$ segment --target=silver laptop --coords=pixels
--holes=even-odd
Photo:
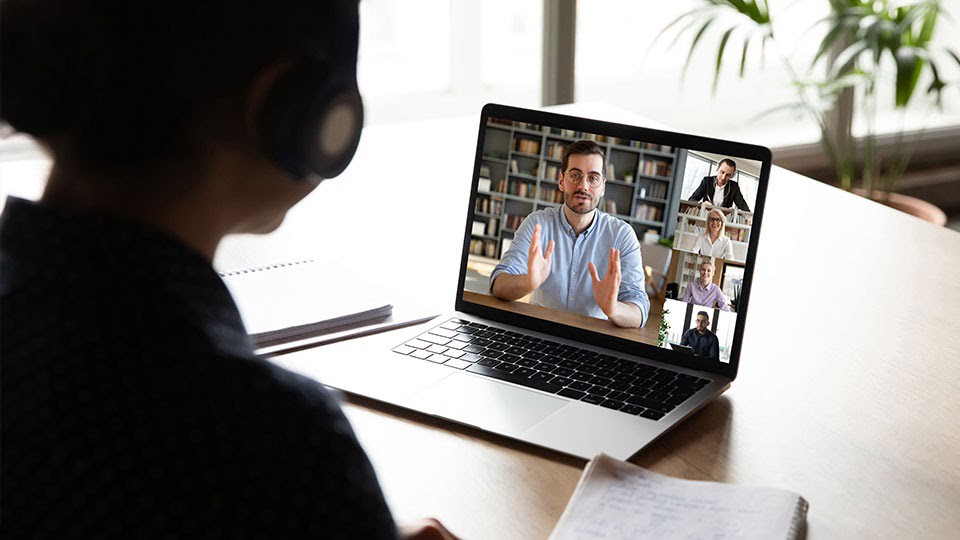
[[[491,104],[482,111],[454,310],[423,325],[280,356],[272,360],[333,387],[588,460],[601,451],[625,460],[728,389],[737,373],[771,157],[769,149],[734,142]],[[549,276],[532,292],[515,298],[491,284],[525,274],[536,230],[542,257],[553,239]],[[617,298],[605,297],[606,311],[593,293],[594,278]],[[682,353],[670,347],[686,337],[692,351]],[[607,267],[620,265],[620,283],[613,282]],[[622,308],[632,316],[610,318],[606,312]],[[595,264],[596,279],[584,264],[588,259]],[[610,247],[618,249],[615,263]]]

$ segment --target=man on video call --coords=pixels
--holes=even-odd
[[[749,207],[742,195],[738,183],[732,179],[737,169],[737,165],[732,159],[724,158],[720,163],[715,177],[707,176],[702,179],[701,183],[689,198],[690,201],[698,202],[704,200],[716,206],[731,208],[735,205],[742,211],[750,211]]]
[[[620,327],[640,328],[646,323],[650,304],[645,289],[640,247],[635,231],[630,225],[597,209],[598,203],[605,193],[605,154],[594,141],[582,140],[569,144],[563,151],[559,188],[563,192],[564,204],[557,208],[548,208],[534,212],[525,219],[516,233],[510,248],[495,268],[490,279],[492,295],[511,302],[530,294],[532,303],[551,308],[608,320]],[[606,265],[601,275],[597,269],[604,261]]]
[[[719,341],[717,336],[709,328],[709,314],[705,311],[699,311],[696,316],[695,323],[695,327],[687,330],[683,335],[680,344],[691,347],[696,355],[710,359],[719,359]]]

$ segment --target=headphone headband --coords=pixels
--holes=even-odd
[[[312,51],[297,60],[294,66],[279,78],[265,100],[258,122],[259,135],[267,155],[279,166],[297,179],[326,179],[339,175],[351,161],[358,145],[363,123],[363,107],[356,80],[357,53],[359,37],[359,14],[357,0],[334,0],[331,7],[334,35],[327,55]]]

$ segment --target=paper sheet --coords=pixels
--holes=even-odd
[[[807,504],[798,494],[780,489],[674,479],[601,454],[590,462],[550,538],[554,540],[621,539],[701,539],[720,540],[792,538],[800,534],[805,518]]]

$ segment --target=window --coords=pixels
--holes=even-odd
[[[457,0],[417,0],[410,2],[395,0],[364,0],[361,4],[361,33],[358,70],[360,90],[364,97],[368,124],[476,114],[485,102],[502,102],[519,106],[536,107],[540,101],[543,2],[537,0],[472,2]]]
[[[692,0],[653,3],[628,0],[594,0],[579,3],[577,17],[576,98],[578,102],[600,101],[625,108],[677,130],[760,143],[771,147],[819,141],[819,129],[813,123],[786,110],[772,111],[777,107],[795,102],[795,94],[788,74],[777,58],[775,49],[769,47],[761,67],[759,46],[750,51],[751,62],[745,80],[738,77],[739,61],[732,52],[738,48],[740,37],[733,35],[715,97],[711,91],[719,35],[707,32],[687,70],[685,80],[681,76],[692,37],[690,32],[669,47],[675,33],[657,39],[658,35],[674,18],[703,3]],[[805,70],[820,40],[802,40],[816,21],[829,13],[829,1],[795,2],[791,0],[769,0],[780,42],[787,49],[797,42],[797,47],[787,52],[796,57],[795,66]],[[903,120],[907,129],[960,124],[960,92],[955,88],[944,95],[943,112],[918,102],[905,120],[893,112],[893,96],[880,96],[882,116],[878,126],[879,132],[900,128],[899,121]],[[960,32],[960,0],[942,0],[942,6],[953,17],[940,17],[936,31],[936,42],[956,48],[956,37]],[[958,81],[960,69],[954,61],[942,61],[942,80]],[[929,81],[920,80],[916,98],[922,98]],[[863,133],[862,121],[857,119],[854,132]]]

